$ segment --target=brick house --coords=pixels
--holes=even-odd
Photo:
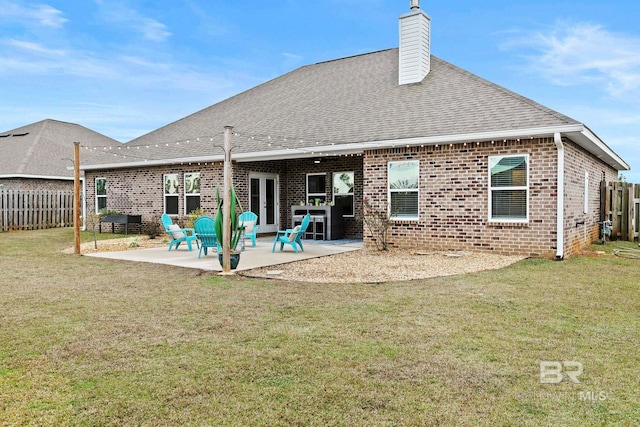
[[[73,165],[74,149],[74,141],[81,141],[85,147],[91,147],[117,144],[116,140],[76,124],[48,119],[0,133],[0,189],[9,190],[40,190],[73,191],[74,183],[74,172],[69,167]]]
[[[345,235],[371,241],[358,219],[365,196],[374,207],[392,213],[391,245],[398,247],[422,247],[448,249],[476,249],[559,258],[571,255],[597,238],[599,215],[599,182],[616,180],[619,171],[630,167],[585,125],[429,54],[430,19],[413,0],[411,12],[400,16],[400,47],[304,66],[117,147],[84,150],[82,165],[87,177],[88,210],[106,207],[149,217],[165,212],[179,217],[197,208],[215,212],[215,189],[222,186],[223,127],[233,125],[234,185],[243,205],[258,214],[262,232],[271,232],[291,225],[291,207],[314,199],[342,206]]]

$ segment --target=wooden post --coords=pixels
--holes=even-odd
[[[233,126],[224,126],[224,177],[223,200],[223,259],[222,265],[224,274],[230,274],[230,254],[231,232],[231,195],[232,175],[231,154],[232,136]]]
[[[80,142],[74,142],[74,220],[75,254],[81,254],[80,247]]]

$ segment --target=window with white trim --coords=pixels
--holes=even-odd
[[[185,207],[185,214],[187,215],[192,212],[196,210],[200,209],[200,173],[196,172],[197,173],[185,173],[184,176]]]
[[[307,182],[306,191],[307,195],[306,198],[308,203],[316,204],[324,204],[327,198],[326,195],[326,173],[319,174],[315,173],[316,174],[306,174],[306,184]]]
[[[335,206],[341,206],[343,216],[354,216],[354,171],[348,172],[333,172],[333,202]]]
[[[163,176],[164,186],[164,213],[171,215],[179,215],[179,193],[178,189],[179,181],[179,174],[166,174]]]
[[[418,183],[419,177],[419,161],[415,160],[413,161],[397,161],[388,163],[388,192],[389,208],[391,217],[397,219],[418,219],[419,215],[418,203],[419,199],[419,187]]]
[[[528,174],[529,155],[507,155],[503,156],[489,156],[489,220],[494,221],[524,222],[528,221],[528,201],[529,197]]]
[[[98,213],[102,210],[107,208],[107,182],[106,178],[96,178],[95,182],[96,200],[96,213]]]

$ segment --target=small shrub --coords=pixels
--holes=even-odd
[[[150,220],[144,224],[144,233],[149,236],[150,239],[154,239],[162,234],[163,230],[161,224],[161,220],[160,215],[153,215]]]
[[[184,228],[194,228],[194,224],[196,219],[199,217],[207,214],[205,210],[201,208],[191,211],[184,219],[184,224],[185,222]]]
[[[366,229],[370,232],[377,250],[382,251],[386,251],[388,248],[388,232],[392,224],[391,217],[394,215],[386,208],[377,208],[373,206],[367,197],[364,197],[362,215],[356,219],[363,222]]]

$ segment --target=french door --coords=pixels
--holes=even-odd
[[[275,232],[278,230],[279,218],[278,174],[254,173],[250,173],[249,177],[250,181],[250,206],[250,210],[258,216],[259,233],[263,233]]]

